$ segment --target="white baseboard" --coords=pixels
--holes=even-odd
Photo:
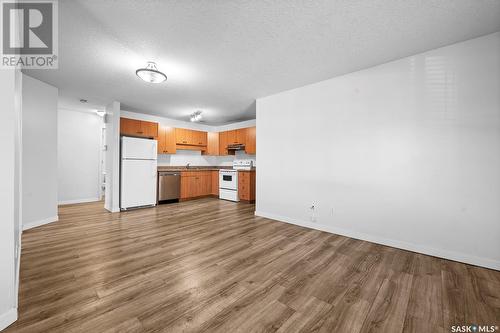
[[[11,308],[11,309],[4,313],[0,314],[0,331],[4,329],[16,321],[18,313],[17,312],[17,308]]]
[[[52,216],[54,217],[47,218],[42,220],[34,221],[26,223],[23,223],[23,231],[26,230],[43,225],[54,222],[58,221],[58,216]]]
[[[99,198],[97,197],[93,197],[91,198],[85,198],[81,199],[67,200],[60,201],[59,200],[58,205],[64,205],[75,204],[92,202],[99,201]]]
[[[288,217],[260,211],[255,211],[255,215],[279,221],[313,229],[323,231],[348,237],[371,242],[410,251],[460,262],[492,269],[500,271],[500,261],[468,255],[467,254],[424,246],[397,240],[388,239],[368,234],[346,229],[304,221]]]
[[[120,207],[117,205],[112,204],[108,203],[105,202],[104,208],[110,212],[112,213],[119,212],[120,212]]]

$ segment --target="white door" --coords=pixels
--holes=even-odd
[[[121,179],[121,192],[120,207],[123,209],[156,204],[157,172],[157,164],[155,160],[122,160]]]
[[[157,159],[157,142],[156,140],[137,138],[126,137],[122,137],[122,149],[121,153],[122,155],[122,159]]]

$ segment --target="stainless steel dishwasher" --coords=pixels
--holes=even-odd
[[[158,175],[158,202],[169,200],[175,200],[180,198],[180,172],[175,172],[161,171]]]

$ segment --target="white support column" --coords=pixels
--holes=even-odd
[[[107,149],[105,153],[106,163],[105,208],[111,212],[116,212],[120,211],[119,202],[120,163],[120,102],[114,101],[106,107],[106,114],[105,118],[106,128],[106,141]]]

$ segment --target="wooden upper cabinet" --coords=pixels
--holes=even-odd
[[[175,133],[176,143],[180,145],[207,146],[207,132],[198,131],[180,128],[176,128]]]
[[[179,144],[189,144],[189,143],[191,140],[191,131],[181,128],[177,128],[175,129],[175,133],[176,143]]]
[[[193,131],[192,140],[191,145],[207,146],[207,132],[199,131]]]
[[[160,154],[164,154],[165,150],[166,150],[165,145],[166,147],[166,128],[162,126],[159,126],[157,142],[157,153]]]
[[[126,118],[120,118],[120,134],[123,135],[137,135],[138,132],[140,132],[140,121],[135,120]]]
[[[237,129],[236,132],[236,142],[239,144],[241,144],[245,145],[246,143],[247,128],[243,128],[241,129]]]
[[[132,119],[126,118],[120,118],[120,134],[123,135],[140,137],[153,138],[157,138],[158,134],[158,124],[151,122]]]
[[[229,144],[237,144],[238,142],[237,130],[232,130],[224,132],[227,133],[226,142],[227,143],[226,146]]]
[[[151,122],[145,121],[141,121],[141,134],[146,137],[156,138],[158,135],[158,123]]]
[[[245,152],[248,154],[256,154],[256,127],[251,127],[249,128],[243,128],[234,130],[219,132],[219,155],[228,155],[227,145],[240,144],[245,145]]]
[[[246,143],[247,135],[247,128],[243,128],[241,129],[233,130],[222,132],[220,132],[220,135],[224,133],[225,137],[225,139],[224,137],[226,143],[225,147],[229,144],[244,144]]]
[[[219,133],[215,132],[208,132],[207,135],[207,147],[206,154],[209,155],[214,156],[218,156],[219,154]]]
[[[256,154],[256,127],[254,126],[255,127],[246,128],[245,152],[248,154]]]
[[[228,155],[227,147],[228,143],[227,132],[220,132],[219,135],[219,155]]]
[[[191,145],[202,145],[202,141],[201,132],[193,130],[191,136],[191,141],[188,143]]]
[[[158,154],[176,154],[176,147],[175,128],[166,126],[159,126],[158,135]]]

